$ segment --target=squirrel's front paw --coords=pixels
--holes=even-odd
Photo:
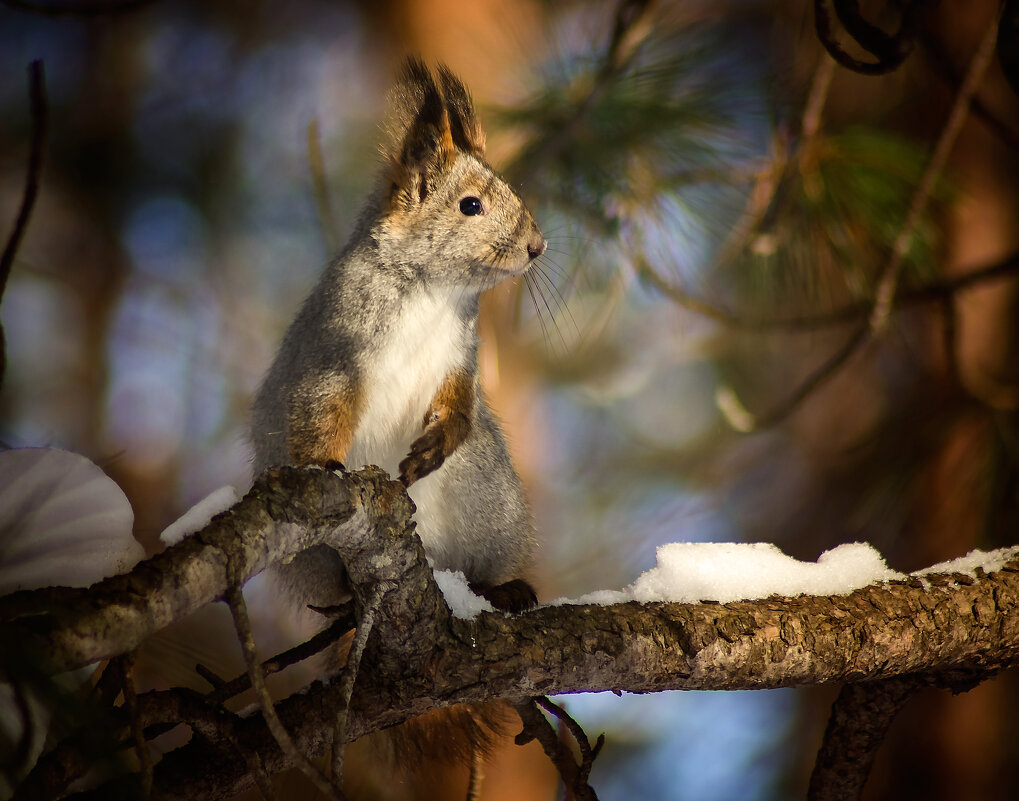
[[[400,473],[399,480],[407,487],[429,474],[441,466],[445,459],[444,450],[444,432],[441,426],[432,424],[426,427],[424,433],[411,444],[409,454],[399,464]]]

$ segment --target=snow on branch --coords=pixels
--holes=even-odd
[[[341,552],[361,615],[380,583],[388,587],[366,642],[352,694],[340,676],[321,680],[274,706],[297,751],[310,757],[326,753],[337,730],[346,742],[438,707],[502,698],[518,701],[540,695],[593,691],[642,692],[682,689],[761,689],[838,682],[876,682],[900,676],[922,678],[923,683],[963,687],[1019,662],[1019,556],[1015,550],[939,567],[943,571],[887,580],[832,596],[804,595],[718,603],[640,602],[549,605],[516,615],[482,611],[472,616],[451,616],[413,531],[412,506],[402,487],[376,468],[344,474],[313,468],[282,468],[267,472],[235,507],[217,517],[202,531],[122,576],[108,579],[72,598],[46,590],[16,594],[0,602],[0,612],[7,612],[3,637],[22,636],[39,650],[49,671],[61,671],[131,650],[149,633],[217,598],[269,564],[315,544],[326,542]],[[229,714],[210,696],[175,690],[138,695],[136,726],[183,722],[206,734],[165,756],[153,769],[151,798],[225,798],[255,783],[249,765],[257,761],[269,775],[291,766],[259,713]],[[137,777],[122,777],[80,798],[135,798]],[[346,707],[344,725],[337,727],[337,712]]]

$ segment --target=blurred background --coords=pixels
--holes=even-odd
[[[543,599],[626,585],[655,562],[655,546],[668,541],[767,541],[804,560],[845,541],[870,541],[900,572],[1017,541],[1019,529],[1019,121],[1016,2],[938,180],[920,189],[960,87],[1000,5],[990,0],[861,3],[865,18],[894,33],[907,8],[914,24],[913,47],[896,70],[868,76],[835,65],[820,46],[808,0],[678,0],[651,2],[237,0],[129,2],[117,13],[59,14],[74,2],[38,2],[39,14],[19,2],[0,3],[0,222],[5,239],[20,202],[31,138],[26,66],[44,60],[50,123],[39,199],[2,301],[8,363],[0,399],[0,440],[10,447],[50,445],[86,454],[122,486],[136,511],[136,537],[152,552],[162,528],[218,486],[250,484],[247,408],[295,309],[349,230],[373,178],[386,90],[409,52],[447,62],[474,90],[489,137],[489,159],[518,186],[550,241],[549,253],[527,281],[490,292],[481,321],[483,378],[529,488],[544,546],[535,579]],[[608,736],[591,781],[602,799],[801,799],[836,687],[790,691],[563,698],[591,736]],[[987,800],[1019,797],[1019,689],[1006,674],[958,697],[933,690],[910,701],[880,752],[865,798]],[[540,753],[517,749],[492,767],[486,798],[555,798],[554,778]],[[893,313],[878,337],[861,332],[895,251],[901,256]],[[860,61],[872,60],[836,25],[837,39]],[[429,785],[399,788],[399,797],[434,797]],[[958,276],[990,269],[980,281]]]

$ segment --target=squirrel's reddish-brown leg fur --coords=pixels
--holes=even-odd
[[[408,454],[399,465],[401,482],[408,486],[437,469],[444,461],[469,435],[471,428],[471,414],[475,400],[473,379],[467,372],[455,371],[448,375],[433,398],[424,418],[424,432],[412,443]]]
[[[361,405],[359,396],[353,392],[342,392],[328,398],[324,403],[320,414],[311,416],[314,425],[290,425],[287,433],[292,465],[325,465],[331,462],[343,463],[351,447]]]

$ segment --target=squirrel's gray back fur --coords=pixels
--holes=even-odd
[[[337,457],[349,470],[374,463],[403,478],[417,507],[417,530],[436,568],[460,570],[477,586],[493,586],[525,574],[536,543],[530,513],[502,433],[477,382],[477,318],[480,292],[509,277],[521,275],[546,246],[540,231],[519,197],[484,161],[484,138],[464,86],[442,67],[438,84],[424,65],[411,60],[391,97],[390,144],[383,149],[387,167],[346,248],[326,269],[290,327],[254,402],[252,428],[256,473],[271,465],[323,463]],[[282,581],[301,602],[325,607],[341,601],[345,592],[341,567],[333,551],[323,547],[277,569]],[[445,449],[436,466],[425,454],[424,432],[429,431]]]

